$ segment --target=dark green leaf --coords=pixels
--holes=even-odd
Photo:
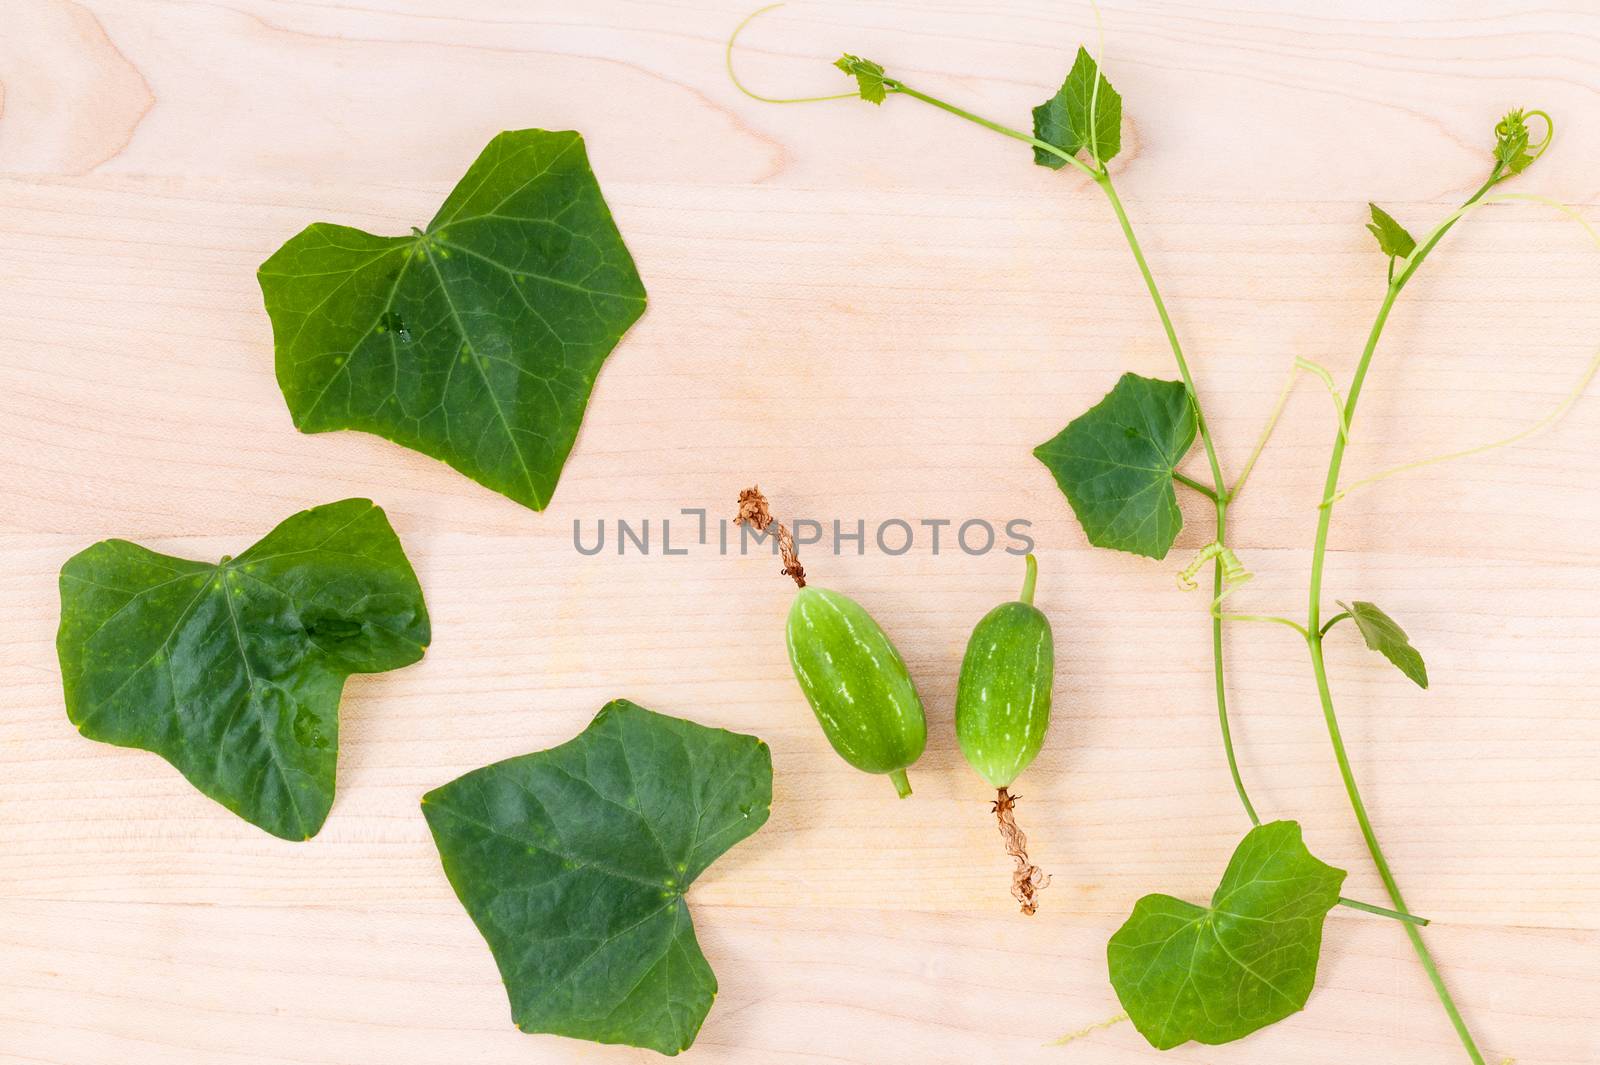
[[[1194,410],[1183,383],[1154,380],[1129,373],[1122,376],[1115,387],[1100,403],[1067,425],[1059,435],[1035,449],[1034,454],[1051,470],[1091,543],[1159,559],[1166,555],[1183,523],[1173,484],[1173,472],[1193,442],[1197,426]]]
[[[1371,602],[1355,601],[1349,604],[1339,603],[1341,607],[1349,612],[1360,630],[1368,647],[1381,653],[1405,675],[1423,689],[1429,687],[1425,664],[1420,654],[1411,644],[1405,632],[1393,619]]]
[[[99,542],[69,559],[59,576],[62,607],[58,644],[68,716],[87,738],[153,751],[167,759],[199,790],[275,836],[299,840],[313,836],[325,821],[334,796],[340,694],[347,675],[393,670],[420,659],[431,633],[418,582],[382,510],[363,498],[308,509],[289,518],[241,555],[214,565],[162,555],[122,539]]]
[[[1240,1038],[1302,1009],[1314,985],[1325,915],[1337,903],[1345,872],[1322,863],[1305,848],[1297,822],[1278,821],[1255,827],[1239,844],[1208,908],[1165,895],[1147,895],[1137,902],[1129,919],[1108,942],[1107,954],[1112,986],[1137,1029],[1155,1048],[1168,1050],[1190,1040],[1216,1045]]]
[[[1373,221],[1366,225],[1376,238],[1383,253],[1391,257],[1403,258],[1410,255],[1415,247],[1415,239],[1397,221],[1374,203],[1368,203]]]
[[[308,433],[351,428],[371,432],[444,461],[481,484],[537,510],[549,503],[603,361],[645,307],[645,293],[575,132],[525,130],[497,135],[476,160],[426,229],[405,237],[382,237],[344,226],[315,222],[264,262],[258,274],[275,337],[277,378],[297,427]]]
[[[886,98],[884,68],[875,62],[845,53],[834,65],[840,70],[856,79],[861,99],[880,105]]]
[[[718,988],[715,978],[698,946],[684,896],[690,884],[718,857],[766,823],[772,796],[769,749],[755,737],[709,728],[618,700],[607,704],[580,736],[562,745],[473,771],[423,797],[423,808],[452,886],[496,957],[518,1028],[611,1043],[626,1043],[672,1055],[691,1046]]]
[[[1060,89],[1049,99],[1033,109],[1035,138],[1054,145],[1073,156],[1086,149],[1102,163],[1110,161],[1120,152],[1121,98],[1098,68],[1096,62],[1084,48],[1080,47],[1073,65]],[[1064,160],[1050,152],[1034,147],[1035,163],[1058,170],[1066,164]]]

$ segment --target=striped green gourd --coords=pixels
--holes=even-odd
[[[847,763],[867,773],[888,775],[902,799],[912,794],[906,771],[920,757],[926,745],[926,721],[923,707],[902,658],[886,633],[862,606],[843,594],[808,585],[790,532],[771,517],[765,497],[754,487],[740,493],[737,524],[749,524],[762,533],[774,528],[784,566],[781,572],[794,580],[799,590],[789,612],[786,629],[787,649],[794,675],[832,747]]]
[[[830,743],[845,761],[864,772],[889,775],[902,799],[912,792],[905,770],[921,756],[927,739],[924,709],[903,661],[889,637],[865,609],[847,595],[807,585],[798,591],[787,618],[787,647],[794,674]]]
[[[1016,798],[1007,790],[1040,751],[1050,719],[1054,664],[1053,636],[1048,618],[1032,604],[1038,565],[1033,555],[1026,556],[1026,572],[1020,599],[1000,604],[979,620],[969,640],[958,681],[955,719],[958,742],[967,761],[998,792],[993,806],[1008,853],[1016,860],[1012,890],[1027,915],[1036,911],[1035,895],[1048,881],[1048,877],[1028,860],[1025,836],[1018,830],[1012,813]]]

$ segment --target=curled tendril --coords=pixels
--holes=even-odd
[[[1213,605],[1249,581],[1254,575],[1244,567],[1232,549],[1218,542],[1214,541],[1198,551],[1187,567],[1177,575],[1177,582],[1180,588],[1186,591],[1196,590],[1199,584],[1193,579],[1203,566],[1214,559],[1221,563],[1223,590]]]
[[[772,97],[757,92],[751,89],[740,79],[735,71],[733,57],[736,42],[747,26],[759,16],[786,5],[780,1],[758,9],[745,17],[735,28],[725,44],[725,67],[729,79],[741,93],[760,102],[772,104],[803,104],[855,98],[859,95],[855,92],[798,97]]]
[[[1532,159],[1537,159],[1545,152],[1553,141],[1554,129],[1553,118],[1545,111],[1536,109],[1526,112],[1525,118],[1537,117],[1545,123],[1545,130],[1543,138],[1536,142],[1530,142],[1528,146]]]

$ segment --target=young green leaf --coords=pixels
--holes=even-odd
[[[440,459],[472,479],[536,510],[547,505],[573,444],[600,366],[645,307],[645,291],[593,175],[579,134],[534,129],[503,133],[489,142],[425,230],[406,237],[382,237],[344,226],[315,222],[263,263],[258,274],[274,333],[277,377],[296,426],[306,433],[358,428]]]
[[[1086,149],[1102,163],[1110,161],[1120,152],[1121,97],[1112,87],[1085,48],[1080,47],[1073,65],[1061,87],[1052,97],[1033,109],[1034,136],[1074,156]],[[1036,163],[1055,170],[1067,165],[1060,157],[1036,147],[1034,153]]]
[[[294,514],[238,557],[214,565],[162,555],[124,540],[102,541],[73,556],[60,571],[61,619],[57,642],[69,719],[90,739],[152,751],[167,759],[200,791],[275,836],[299,841],[314,836],[326,819],[334,797],[340,693],[347,675],[393,670],[420,659],[430,638],[429,620],[417,580],[383,511],[366,499],[348,499]]]
[[[1128,372],[1101,402],[1067,425],[1058,435],[1035,449],[1034,454],[1051,470],[1091,543],[1158,559],[1165,557],[1183,523],[1172,481],[1177,466],[1194,441],[1197,425],[1195,411],[1183,383],[1149,379]]]
[[[1525,115],[1523,109],[1513,109],[1496,126],[1496,159],[1513,174],[1523,172],[1537,157],[1529,151],[1530,133],[1526,126]]]
[[[496,958],[518,1028],[610,1043],[623,1043],[673,1055],[690,1047],[716,995],[717,981],[697,943],[685,898],[689,885],[718,857],[766,823],[771,799],[771,753],[759,739],[651,712],[624,699],[607,704],[580,735],[565,744],[477,769],[423,796],[422,805],[449,881]]]
[[[1381,250],[1386,256],[1404,258],[1409,256],[1416,246],[1414,238],[1391,216],[1374,203],[1369,203],[1372,220],[1367,227],[1377,240]]]
[[[1107,944],[1111,983],[1136,1028],[1156,1049],[1170,1049],[1190,1040],[1212,1045],[1233,1041],[1290,1015],[1304,1007],[1314,984],[1325,916],[1338,900],[1345,872],[1317,860],[1304,846],[1298,822],[1276,821],[1253,828],[1238,846],[1207,908],[1166,895],[1148,895],[1138,900],[1130,917]]]
[[[846,53],[834,65],[843,72],[856,79],[861,98],[875,104],[881,104],[886,98],[884,69],[880,64]]]
[[[1380,652],[1405,675],[1423,689],[1429,687],[1425,664],[1420,654],[1411,644],[1405,632],[1393,619],[1371,602],[1355,601],[1349,604],[1339,603],[1341,607],[1350,613],[1370,649]]]

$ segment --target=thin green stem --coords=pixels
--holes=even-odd
[[[1334,710],[1324,662],[1320,637],[1308,641],[1326,725],[1341,775],[1361,832],[1391,901],[1398,913],[1409,916],[1410,912],[1376,836],[1355,780]],[[1452,998],[1416,925],[1402,923],[1417,956],[1458,1036],[1474,1065],[1485,1065],[1484,1059]]]
[[[1426,927],[1430,923],[1429,919],[1340,896],[1337,903],[1349,908],[1407,923]]]
[[[1349,611],[1342,611],[1329,619],[1324,623],[1318,631],[1319,637],[1323,637],[1340,621],[1354,617]]]
[[[1214,495],[1221,499],[1225,498],[1225,482],[1189,366],[1171,319],[1125,209],[1105,168],[1091,168],[1071,153],[1031,135],[988,119],[915,89],[896,79],[886,77],[882,80],[886,91],[906,95],[973,123],[1029,145],[1063,160],[1094,180],[1101,188],[1111,205],[1156,309],[1187,391],[1195,409],[1198,432],[1202,440],[1215,485]]]
[[[1232,739],[1228,713],[1223,644],[1223,619],[1213,612],[1212,621],[1212,635],[1215,693],[1220,733],[1231,778],[1237,794],[1252,825],[1259,826],[1261,821],[1243,782]],[[1215,501],[1217,541],[1221,543],[1226,531],[1227,503],[1218,497]],[[1214,566],[1213,603],[1220,599],[1224,592],[1223,563],[1219,557]]]
[[[1200,493],[1213,501],[1217,501],[1217,493],[1213,488],[1180,472],[1174,471],[1173,478],[1180,483]]]
[[[1025,558],[1026,567],[1024,580],[1019,598],[1022,603],[1033,605],[1037,572],[1037,564],[1035,556],[1030,553]]]
[[[1197,430],[1203,444],[1215,488],[1209,495],[1215,507],[1215,543],[1225,546],[1227,507],[1231,499],[1192,375],[1171,319],[1125,209],[1108,174],[1102,169],[1094,176],[1111,205],[1157,312],[1196,415]],[[1228,713],[1222,617],[1213,611],[1212,636],[1215,693],[1220,733],[1231,778],[1240,801],[1253,825],[1259,825],[1261,821],[1244,785],[1232,739]],[[1220,553],[1213,566],[1213,604],[1224,595],[1224,561]],[[1192,487],[1198,483],[1174,473],[1176,478]]]
[[[917,90],[896,79],[885,77],[882,82],[887,91],[912,97],[949,113],[1053,155],[1074,167],[1086,175],[1098,181],[1100,172],[1089,167],[1075,156],[1050,143],[1018,130],[984,118],[957,106]]]
[[[1108,173],[1102,170],[1093,174],[1112,207],[1159,316],[1181,376],[1195,410],[1198,432],[1204,446],[1219,501],[1227,501],[1226,484],[1188,363],[1184,355],[1173,324],[1127,214]],[[1223,542],[1219,523],[1218,542]]]
[[[1344,786],[1363,838],[1396,911],[1410,913],[1376,835],[1354,776],[1336,716],[1323,656],[1320,606],[1327,545],[1337,489],[1348,437],[1346,432],[1335,435],[1312,556],[1306,632],[1313,633],[1308,642],[1323,715]],[[1398,295],[1436,245],[1461,216],[1457,213],[1435,228],[1428,238],[1415,249],[1389,284],[1371,328],[1345,402],[1345,426],[1351,425],[1372,359]],[[1473,1064],[1484,1065],[1484,1061],[1453,1000],[1417,927],[1409,923],[1403,925],[1416,953]],[[1487,181],[1465,202],[1468,206],[1484,196],[1501,178],[1504,165],[1497,165]]]

